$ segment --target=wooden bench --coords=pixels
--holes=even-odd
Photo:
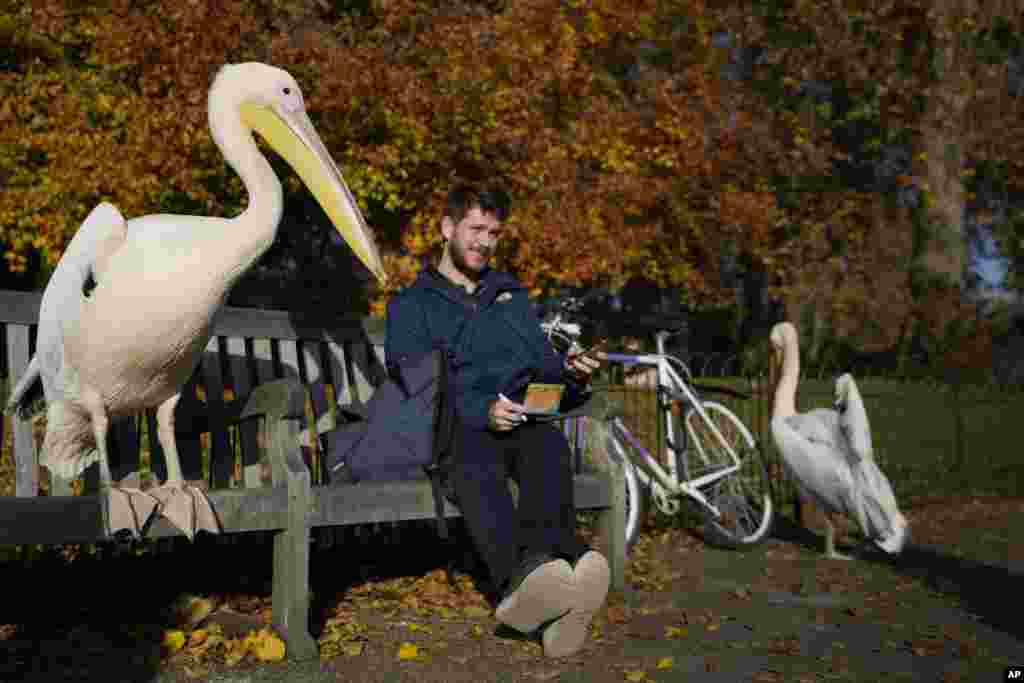
[[[327,386],[340,403],[366,400],[383,376],[383,320],[321,319],[312,315],[227,307],[216,318],[214,335],[176,411],[176,436],[186,479],[204,479],[224,533],[263,531],[274,533],[272,606],[274,626],[286,641],[290,657],[316,657],[316,644],[309,632],[309,558],[312,528],[433,519],[436,513],[428,481],[323,486],[322,463],[314,447],[301,448],[299,433],[325,418],[312,413],[308,388]],[[39,471],[31,421],[11,418],[17,482],[15,496],[0,497],[0,545],[88,543],[105,540],[102,499],[94,494],[73,496],[69,486],[56,483],[48,496],[39,496]],[[578,443],[573,461],[577,509],[598,511],[597,539],[611,562],[614,588],[624,587],[624,490],[619,469],[598,456],[601,467],[586,466]],[[22,375],[33,350],[40,294],[0,291],[0,310],[9,387]],[[143,446],[149,449],[149,468],[162,480],[167,473],[155,435],[155,410],[136,418],[115,421],[111,428],[112,470],[115,480],[141,468]],[[150,537],[177,536],[177,531],[159,517],[147,532]],[[445,517],[458,517],[458,509],[445,502]]]

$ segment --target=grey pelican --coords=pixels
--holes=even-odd
[[[840,375],[835,384],[836,410],[819,408],[801,414],[795,411],[795,398],[799,375],[799,343],[796,329],[790,322],[775,324],[769,338],[781,362],[781,372],[775,395],[771,426],[772,436],[785,467],[803,496],[815,502],[826,515],[825,556],[834,559],[850,559],[835,550],[836,515],[844,515],[853,519],[866,537],[887,553],[899,554],[907,539],[907,522],[900,510],[890,484],[875,462],[868,416],[855,381],[850,374]]]
[[[39,462],[60,478],[74,478],[95,461],[99,464],[101,485],[107,494],[107,533],[128,527],[135,535],[155,508],[192,539],[198,525],[214,532],[219,530],[204,493],[184,482],[174,438],[174,413],[181,389],[196,367],[211,335],[213,319],[235,283],[273,243],[283,211],[283,187],[255,142],[255,131],[295,169],[359,259],[381,282],[386,279],[376,243],[340,173],[310,122],[299,85],[286,71],[257,62],[223,66],[214,79],[208,94],[208,121],[213,140],[248,189],[248,208],[235,218],[152,214],[127,221],[115,207],[104,202],[93,210],[71,240],[44,291],[40,310],[36,352],[11,396],[7,409],[25,411],[40,379],[47,406],[47,429]],[[167,481],[145,494],[135,489],[113,489],[105,441],[110,419],[153,407],[157,408],[158,437],[167,461]]]

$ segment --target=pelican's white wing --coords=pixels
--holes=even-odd
[[[864,515],[863,530],[866,536],[876,540],[881,547],[890,553],[899,552],[905,542],[907,521],[900,510],[890,483],[873,458],[873,447],[869,419],[858,388],[851,375],[843,375],[837,382],[837,393],[843,393],[844,410],[839,415],[840,428],[849,445],[850,451],[857,458],[851,468],[856,489]],[[846,384],[841,390],[840,384]]]
[[[43,294],[40,308],[36,355],[47,402],[63,399],[67,380],[64,376],[64,330],[73,326],[79,320],[85,296],[84,289],[90,277],[97,283],[101,282],[112,256],[124,242],[126,227],[125,218],[112,204],[100,203],[86,218],[68,245],[52,275]]]
[[[838,428],[838,420],[833,411],[817,410],[809,413],[773,418],[771,422],[772,435],[781,458],[789,473],[802,492],[830,512],[847,515],[857,519],[859,515],[853,475],[841,444],[841,433]]]

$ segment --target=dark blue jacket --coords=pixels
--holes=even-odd
[[[475,293],[471,295],[431,268],[422,270],[413,284],[392,298],[387,307],[385,355],[389,364],[417,356],[436,348],[447,348],[451,354],[458,419],[469,428],[483,430],[487,428],[490,405],[502,394],[520,403],[530,382],[566,384],[562,410],[572,408],[585,398],[584,389],[564,369],[564,358],[554,351],[541,329],[525,288],[510,274],[490,269],[484,273]]]

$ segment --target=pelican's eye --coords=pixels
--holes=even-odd
[[[283,89],[283,93],[286,95],[290,95],[291,93],[291,89],[288,87],[284,87]]]

